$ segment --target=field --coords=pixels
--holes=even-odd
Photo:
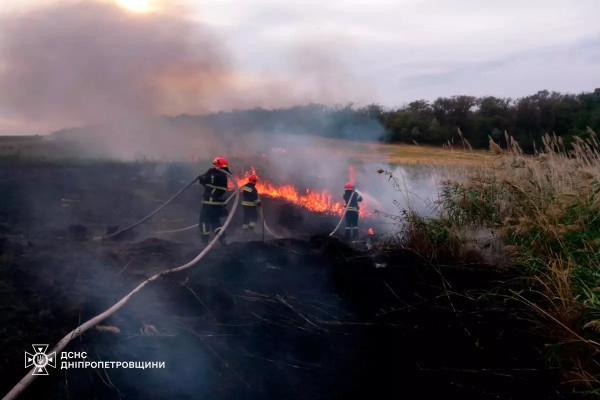
[[[547,364],[543,350],[547,336],[535,333],[537,311],[511,294],[528,285],[518,269],[489,266],[473,258],[468,265],[434,262],[411,251],[362,239],[353,245],[327,235],[338,220],[337,216],[321,215],[277,199],[264,198],[265,217],[279,238],[258,231],[254,236],[241,235],[237,213],[225,247],[217,246],[200,264],[183,273],[171,275],[147,286],[122,309],[69,345],[66,351],[87,352],[88,361],[166,362],[166,368],[151,370],[115,369],[57,369],[37,379],[23,394],[23,398],[166,398],[352,398],[405,396],[422,398],[457,397],[465,399],[528,398],[564,398],[570,390],[560,384],[559,370]],[[2,319],[1,392],[6,393],[27,371],[22,367],[24,351],[31,351],[32,343],[55,343],[76,326],[109,307],[140,282],[155,273],[187,262],[201,250],[195,231],[165,235],[156,232],[197,222],[199,186],[194,186],[166,210],[136,230],[114,240],[92,240],[118,225],[129,225],[155,208],[197,174],[198,164],[150,161],[122,162],[82,159],[73,152],[74,144],[61,149],[57,143],[40,139],[10,138],[0,165],[0,280]],[[454,166],[469,166],[492,157],[487,154],[409,146],[389,146],[322,140],[314,157],[326,154],[367,163],[373,161],[417,163],[441,159]],[[522,294],[529,301],[537,301],[534,295]]]
[[[315,155],[346,159],[364,163],[377,162],[384,164],[399,164],[408,165],[417,164],[439,166],[476,166],[495,158],[488,151],[470,150],[461,146],[449,149],[439,147],[401,144],[389,144],[373,142],[360,142],[341,139],[322,138],[314,137],[309,141],[310,146],[301,148],[304,157],[310,157]]]
[[[448,166],[452,167],[459,166],[469,167],[474,166],[479,166],[490,161],[494,157],[489,152],[477,150],[459,149],[447,149],[439,147],[401,144],[365,143],[359,153],[353,155],[353,158],[364,161],[384,161],[393,164],[418,164],[438,166]]]
[[[598,368],[600,297],[600,223],[600,144],[594,132],[590,130],[587,139],[576,138],[572,146],[566,147],[559,137],[546,135],[537,153],[531,156],[524,155],[516,142],[507,136],[508,149],[502,149],[494,143],[490,143],[490,149],[495,155],[495,159],[479,168],[465,170],[444,184],[438,201],[440,213],[437,218],[428,219],[413,213],[406,214],[406,234],[403,243],[434,262],[447,259],[466,261],[471,254],[495,253],[497,265],[518,266],[524,279],[529,279],[529,287],[513,291],[513,297],[528,305],[538,313],[537,326],[546,336],[548,361],[561,371],[563,381],[578,391],[597,395],[600,388],[600,372]],[[534,301],[525,297],[532,293],[540,297]],[[488,237],[482,244],[481,235]]]
[[[8,160],[31,159],[39,160],[40,159],[67,159],[76,157],[80,150],[77,145],[65,143],[59,143],[51,139],[47,136],[0,136],[0,159]]]
[[[301,156],[312,157],[317,153],[321,157],[326,156],[354,160],[361,162],[378,162],[396,164],[420,164],[444,166],[476,166],[488,161],[494,157],[488,152],[483,151],[463,149],[462,146],[448,150],[440,147],[399,144],[388,144],[368,142],[359,142],[340,139],[333,139],[318,137],[311,137],[309,146],[294,148]],[[0,158],[22,159],[71,160],[79,158],[86,151],[80,144],[73,142],[56,140],[47,136],[5,136],[0,138]]]

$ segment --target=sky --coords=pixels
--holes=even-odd
[[[380,104],[393,108],[414,100],[464,94],[518,98],[544,89],[575,93],[600,87],[600,2],[596,0],[513,0],[493,1],[471,0],[305,0],[301,1],[261,0],[14,0],[0,3],[0,134],[43,134],[63,127],[162,114],[194,114],[256,107],[275,108],[314,102],[328,104]]]

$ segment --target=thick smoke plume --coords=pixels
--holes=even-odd
[[[252,72],[242,65],[235,65],[224,41],[220,38],[216,27],[197,20],[193,12],[181,7],[146,13],[134,13],[113,2],[97,0],[89,0],[55,4],[21,13],[0,15],[0,134],[29,133],[45,133],[62,128],[104,122],[129,121],[156,115],[198,114],[217,111],[258,107],[286,107],[309,102],[338,103],[353,101],[368,91],[347,73],[332,51],[320,49],[317,44],[308,45],[300,39],[290,47],[283,69],[266,72]]]
[[[384,130],[379,121],[353,122],[342,112],[335,114],[311,106],[299,113],[280,112],[280,117],[271,120],[260,112],[235,115],[215,114],[214,118],[186,117],[166,118],[159,115],[203,114],[217,111],[258,107],[281,108],[312,102],[344,104],[371,92],[346,70],[330,41],[324,44],[299,38],[286,52],[282,69],[252,73],[235,63],[216,28],[196,20],[184,9],[172,9],[147,13],[133,13],[112,2],[94,0],[59,3],[17,14],[0,16],[0,134],[6,133],[6,120],[21,121],[29,127],[47,126],[47,131],[73,126],[85,127],[64,131],[56,136],[79,142],[77,155],[123,159],[148,158],[166,161],[207,161],[220,154],[233,158],[238,173],[254,165],[276,184],[294,183],[299,189],[332,190],[337,198],[347,178],[351,144],[346,143],[333,154],[331,148],[323,150],[321,140],[309,134],[324,130],[339,132],[338,137],[378,139]],[[279,148],[287,149],[284,155],[273,151]]]
[[[57,5],[17,15],[3,16],[0,22],[0,52],[2,59],[0,66],[0,110],[10,117],[36,121],[45,120],[49,126],[60,128],[71,125],[136,118],[176,109],[185,103],[187,108],[202,111],[207,108],[210,98],[207,94],[219,89],[222,78],[227,72],[227,58],[215,38],[201,25],[163,14],[131,14],[113,3],[91,2]]]

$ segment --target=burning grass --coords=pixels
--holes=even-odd
[[[327,190],[319,192],[307,189],[302,194],[293,184],[281,185],[278,186],[262,179],[256,185],[256,189],[261,196],[267,196],[278,199],[282,199],[313,212],[342,216],[345,207],[343,202],[333,200],[331,192]],[[254,169],[251,171],[247,171],[243,178],[237,177],[236,179],[240,187],[248,181],[249,176],[257,173]],[[359,211],[360,217],[367,217],[372,214],[368,209],[367,201],[364,201]]]
[[[485,231],[502,244],[503,253],[514,264],[522,266],[522,273],[531,279],[532,290],[542,297],[535,302],[525,299],[524,294],[515,292],[515,297],[526,302],[541,315],[543,332],[554,344],[550,345],[550,362],[558,365],[564,373],[563,379],[580,389],[598,393],[600,374],[598,355],[600,348],[600,196],[600,143],[591,129],[587,138],[577,138],[570,149],[565,148],[560,137],[546,135],[541,149],[533,156],[525,156],[515,141],[508,137],[509,149],[502,149],[490,140],[490,151],[495,157],[485,157],[480,167],[463,169],[460,179],[447,181],[442,184],[436,219],[426,219],[408,211],[403,216],[406,222],[405,244],[432,260],[440,260],[448,256],[465,262],[476,239],[476,234]]]
[[[166,357],[175,377],[191,373],[190,387],[181,387],[181,380],[145,379],[128,375],[110,376],[118,387],[139,394],[139,385],[160,398],[163,390],[176,388],[186,395],[222,398],[241,392],[249,381],[261,389],[254,398],[285,397],[289,393],[314,398],[327,394],[354,393],[361,388],[376,397],[407,391],[407,385],[419,391],[422,398],[438,398],[441,394],[464,398],[532,398],[531,392],[547,399],[553,389],[534,347],[523,314],[528,296],[521,302],[488,295],[502,279],[512,280],[512,275],[483,268],[472,271],[416,261],[409,252],[382,257],[352,251],[335,239],[236,243],[213,253],[205,266],[153,290],[149,288],[114,320],[75,344],[75,351],[93,349],[106,337],[103,357],[121,359],[141,351]],[[77,172],[65,167],[5,169],[2,201],[7,207],[11,231],[26,230],[34,243],[24,243],[18,253],[12,242],[9,263],[19,268],[2,278],[19,284],[11,292],[4,290],[4,310],[15,304],[23,306],[5,317],[7,354],[5,364],[5,387],[20,378],[22,371],[14,368],[34,336],[46,341],[62,337],[76,322],[95,314],[104,303],[112,304],[115,296],[128,291],[132,282],[196,253],[195,245],[148,239],[131,245],[114,241],[98,247],[94,242],[76,240],[79,230],[75,228],[66,249],[54,227],[62,229],[69,223],[84,223],[91,231],[114,221],[122,222],[156,206],[156,201],[168,197],[191,172],[181,166],[171,165],[164,174],[153,176],[154,165],[144,163],[116,165],[80,165]],[[446,244],[462,251],[458,226],[485,224],[487,212],[470,222],[468,218],[449,224],[449,216],[437,223],[414,216],[414,233],[431,231],[438,234],[428,247],[434,257]],[[83,374],[78,378],[65,376],[43,382],[61,391],[38,386],[39,393],[85,394],[71,398],[84,398],[104,384]],[[537,274],[546,294],[553,290],[571,291],[572,278],[567,267],[549,269],[564,272],[556,277]],[[165,220],[197,218],[197,198],[191,194],[165,213]],[[573,321],[561,322],[568,327],[576,326],[583,306],[566,296],[563,303],[547,300],[540,312],[558,320],[553,307],[573,307]],[[288,196],[301,205],[305,194],[293,187],[270,185],[265,180],[260,191],[283,199]],[[593,345],[580,329],[571,328],[583,352]],[[339,212],[329,197],[313,192],[332,214]],[[56,211],[67,193],[72,199],[63,216]],[[362,382],[342,370],[339,366],[365,374]],[[127,344],[140,340],[139,346],[128,347],[114,346],[120,338]],[[306,367],[316,367],[312,375],[303,375]],[[312,234],[325,230],[305,228],[301,228]],[[581,355],[581,366],[590,362]],[[27,221],[31,219],[37,222],[29,228]],[[553,328],[562,331],[561,325],[553,323]],[[64,317],[54,310],[64,310]]]

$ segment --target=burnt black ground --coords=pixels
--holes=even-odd
[[[165,370],[52,370],[49,377],[39,377],[22,398],[127,398],[252,399],[275,398],[430,398],[497,399],[566,398],[553,372],[544,367],[542,339],[533,336],[529,310],[507,296],[521,285],[513,273],[482,266],[459,267],[433,266],[404,251],[375,255],[357,251],[326,235],[307,238],[242,242],[235,241],[226,248],[217,247],[198,266],[149,285],[103,325],[118,327],[120,333],[92,330],[67,347],[71,351],[87,351],[90,360],[119,361],[165,361]],[[174,168],[157,174],[157,165],[91,165],[79,166],[3,166],[0,170],[1,285],[0,392],[5,393],[24,375],[23,354],[33,342],[54,344],[75,326],[107,308],[149,275],[191,259],[199,250],[193,240],[181,234],[166,241],[148,233],[169,224],[194,222],[197,198],[192,193],[129,241],[93,242],[84,238],[113,224],[132,222],[176,190],[188,178],[185,168]],[[306,237],[327,229],[331,221],[307,216],[299,227]]]

